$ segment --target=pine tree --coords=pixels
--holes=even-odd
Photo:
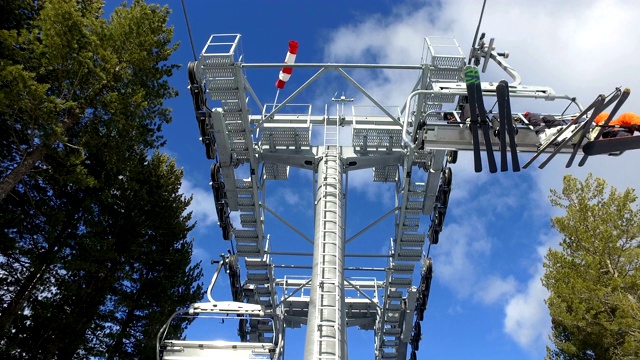
[[[552,320],[552,341],[555,349],[548,349],[548,359],[627,359],[640,357],[640,272],[640,211],[636,203],[637,197],[632,188],[621,192],[612,186],[608,192],[605,180],[589,175],[583,182],[567,174],[561,193],[552,189],[551,204],[562,209],[567,213],[552,219],[552,225],[562,236],[559,249],[550,249],[545,258],[545,274],[542,280],[544,286],[551,292],[547,302]]]
[[[167,80],[178,66],[167,62],[177,46],[171,43],[173,29],[167,26],[169,9],[138,0],[119,6],[108,18],[103,16],[101,0],[52,0],[42,1],[8,0],[0,21],[0,84],[0,121],[0,249],[0,352],[3,358],[69,359],[74,358],[153,358],[156,333],[172,312],[202,298],[200,264],[191,264],[192,242],[187,235],[194,225],[187,210],[191,200],[178,193],[183,172],[167,157],[154,151],[164,144],[162,125],[171,121],[170,111],[163,102],[177,94]],[[179,337],[187,322],[177,329]]]
[[[32,21],[24,21],[25,28],[0,30],[0,48],[9,50],[0,62],[0,81],[7,86],[0,89],[0,115],[5,122],[2,126],[8,135],[2,141],[3,152],[0,186],[0,202],[28,174],[35,176],[49,167],[43,160],[46,155],[69,148],[81,150],[88,146],[82,136],[84,131],[98,129],[104,133],[120,130],[119,136],[126,136],[139,141],[141,146],[156,148],[164,143],[160,133],[163,124],[170,122],[170,110],[162,105],[164,100],[175,96],[176,92],[166,80],[178,66],[165,63],[178,46],[171,43],[173,29],[166,26],[169,12],[168,8],[145,4],[143,0],[135,0],[131,6],[119,6],[108,20],[102,17],[102,2],[91,0],[49,0],[44,2],[33,1],[37,14]],[[83,172],[78,168],[80,178]]]

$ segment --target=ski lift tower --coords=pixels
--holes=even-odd
[[[237,300],[264,306],[266,319],[247,321],[247,342],[271,342],[279,349],[272,357],[282,357],[285,328],[306,326],[305,360],[347,360],[346,328],[352,326],[375,331],[372,355],[375,359],[415,359],[431,282],[432,262],[425,249],[437,243],[447,210],[452,178],[450,164],[456,163],[457,151],[473,151],[472,137],[459,105],[465,101],[468,94],[464,79],[465,57],[454,38],[425,37],[427,53],[418,65],[300,63],[294,64],[272,63],[251,64],[243,62],[239,47],[241,35],[211,35],[197,62],[189,64],[189,78],[200,136],[208,159],[212,159],[211,182],[223,239],[233,241],[234,256],[244,259],[245,281],[232,281]],[[350,238],[346,238],[345,204],[347,197],[345,181],[352,170],[371,169],[373,182],[395,183],[396,206]],[[266,205],[265,187],[268,182],[287,180],[290,166],[314,173],[314,235],[310,238]],[[309,104],[294,114],[283,112],[297,96],[322,75],[331,72],[339,74],[374,105],[376,114],[359,113],[355,106],[349,115],[339,109],[334,115],[327,105],[323,114],[313,113]],[[313,252],[309,275],[301,279],[279,275],[275,270],[283,266],[276,261],[288,254],[271,250],[264,222],[266,212],[272,214],[312,244]],[[370,270],[385,274],[366,280],[350,278],[344,273],[353,269],[345,265],[345,258],[374,256],[352,253],[347,244],[389,216],[395,217],[395,226],[387,231],[391,240],[384,266]],[[415,87],[407,93],[407,101],[392,112],[348,74],[353,69],[390,69],[413,71],[418,74]],[[279,104],[263,104],[253,90],[244,73],[262,68],[274,71],[282,67],[318,69],[316,73]],[[557,94],[549,87],[521,85],[519,75],[504,62],[506,55],[494,52],[492,38],[490,46],[477,49],[476,56],[497,62],[513,80],[508,89],[511,97],[575,101],[572,97]],[[536,153],[540,147],[534,129],[519,112],[507,119],[517,128],[517,151]],[[482,96],[496,97],[496,83],[481,83]],[[323,128],[322,144],[311,144],[311,127]],[[341,138],[341,125],[351,130],[351,144],[347,147]],[[232,212],[239,212],[241,227],[235,228],[229,219]],[[241,167],[248,168],[249,178],[240,178],[236,170]],[[498,150],[499,140],[494,136],[488,146]],[[428,229],[420,226],[423,217],[431,220]],[[422,182],[414,174],[421,171],[427,172]],[[336,98],[343,109],[347,98]],[[414,275],[419,275],[420,281],[414,283]]]

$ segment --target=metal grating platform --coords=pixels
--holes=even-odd
[[[386,166],[384,167],[373,167],[373,182],[396,182],[398,179],[398,166]]]
[[[289,166],[280,164],[270,163],[265,163],[264,168],[264,175],[266,180],[287,180],[289,172]]]
[[[261,140],[262,146],[272,149],[281,148],[296,148],[294,149],[307,148],[310,146],[310,129],[307,127],[271,127],[265,127],[262,133],[262,138]]]
[[[402,143],[401,134],[401,128],[393,129],[365,128],[353,127],[353,146],[360,147],[364,150],[372,148],[377,149],[388,149],[386,148],[395,149],[400,148]]]
[[[456,74],[456,70],[461,70],[465,65],[465,57],[460,48],[456,39],[452,37],[436,36],[429,36],[425,38],[425,44],[428,51],[425,58],[426,62],[432,65],[433,70],[447,72],[456,76],[437,77],[432,75],[432,79],[436,79],[457,81],[462,77],[461,73]]]

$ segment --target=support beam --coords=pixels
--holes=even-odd
[[[312,276],[304,357],[305,360],[316,360],[321,358],[332,359],[345,359],[347,354],[345,337],[346,327],[344,288],[344,245],[343,200],[342,181],[343,167],[338,148],[334,146],[327,146],[318,167],[318,183],[316,191],[316,206],[314,252]]]

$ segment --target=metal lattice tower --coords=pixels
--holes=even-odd
[[[455,162],[457,151],[472,150],[468,126],[456,104],[467,95],[462,75],[466,60],[455,39],[436,37],[425,38],[427,52],[419,65],[351,64],[286,64],[291,67],[320,69],[279,104],[262,104],[245,76],[245,71],[258,68],[277,69],[285,64],[250,64],[242,62],[239,50],[240,35],[212,35],[197,61],[189,65],[189,78],[200,136],[208,159],[213,160],[211,182],[223,239],[234,241],[236,252],[226,259],[234,264],[231,271],[233,302],[195,304],[188,313],[224,313],[247,317],[240,329],[244,341],[236,349],[260,349],[267,358],[282,359],[285,328],[307,327],[304,360],[347,359],[346,329],[349,325],[376,332],[372,356],[376,359],[405,359],[421,338],[420,323],[427,305],[432,273],[432,260],[425,256],[425,246],[437,244],[448,203],[451,186],[451,164]],[[350,171],[372,168],[373,182],[396,183],[396,204],[391,210],[351,237],[346,237],[346,183]],[[314,172],[314,237],[309,237],[266,205],[265,187],[268,182],[288,179],[291,166]],[[290,115],[281,111],[314,81],[330,70],[339,74],[373,104],[376,114],[359,113],[354,106],[350,115],[344,115],[344,101],[333,116],[325,107],[324,115],[313,115],[310,105],[300,106],[302,110]],[[352,68],[412,70],[420,73],[415,86],[396,114],[384,106],[346,72]],[[392,215],[395,221],[395,229],[389,229],[390,245],[385,267],[353,269],[345,265],[345,257],[375,257],[377,255],[349,253],[347,244]],[[271,214],[313,245],[313,254],[272,251],[265,229],[265,213]],[[551,100],[576,100],[568,96],[557,94],[549,87],[521,85],[519,75],[504,62],[504,57],[489,47],[479,52],[486,60],[493,59],[513,80],[509,87],[511,97]],[[213,357],[217,345],[209,342],[165,341],[164,359]],[[307,276],[278,278],[275,269],[286,265],[273,262],[276,255],[313,256],[312,264],[297,268],[310,270]],[[534,127],[519,113],[514,113],[519,153],[536,152],[539,146]],[[346,272],[352,270],[384,272],[384,276],[365,279],[349,278]],[[311,129],[314,125],[324,130],[322,145],[311,145]],[[482,96],[496,97],[496,83],[482,83]],[[343,126],[351,130],[351,145],[342,145],[340,137]],[[235,229],[229,218],[231,212],[239,212],[240,228]],[[238,179],[236,168],[248,166],[250,177]],[[244,259],[245,281],[241,282],[237,259]],[[428,229],[421,228],[421,221],[426,215],[432,218]],[[426,180],[417,181],[416,171],[426,171]],[[445,110],[454,117],[453,121],[442,121]],[[414,283],[414,275],[419,275],[420,282]],[[188,349],[212,350],[206,353]],[[497,139],[490,145],[498,147]]]

